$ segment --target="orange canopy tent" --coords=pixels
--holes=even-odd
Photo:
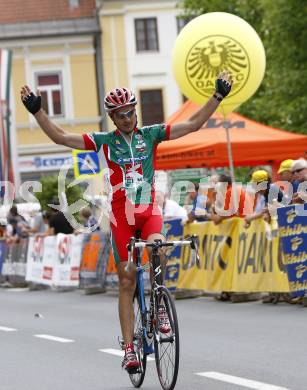
[[[227,118],[231,141],[234,165],[239,166],[274,165],[279,164],[282,160],[290,158],[295,159],[304,156],[307,149],[307,136],[269,127],[244,117],[236,113],[232,113]],[[225,120],[221,114],[216,113],[209,120],[199,131],[187,135],[178,139],[161,143],[158,147],[157,154],[157,169],[172,169],[206,167],[221,167],[229,165],[226,134],[225,127]],[[186,101],[181,108],[170,117],[166,122],[172,125],[186,120],[201,107],[190,101]]]

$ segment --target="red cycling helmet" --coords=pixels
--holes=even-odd
[[[124,88],[117,88],[111,91],[105,96],[104,103],[104,107],[107,112],[111,112],[115,111],[120,108],[130,105],[135,105],[137,104],[137,100],[133,92],[127,88],[123,87]]]

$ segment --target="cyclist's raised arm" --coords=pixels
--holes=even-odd
[[[174,139],[179,138],[191,132],[199,130],[202,126],[211,116],[215,111],[220,103],[229,93],[231,89],[232,83],[232,79],[231,75],[227,72],[222,72],[218,77],[216,81],[216,90],[214,94],[207,102],[207,103],[194,114],[185,122],[175,124],[171,126],[170,137],[169,139]]]
[[[23,103],[29,112],[33,114],[37,122],[41,128],[50,139],[57,144],[63,145],[71,148],[78,149],[85,149],[85,145],[84,140],[82,135],[66,133],[65,130],[60,127],[51,121],[48,116],[45,112],[41,107],[41,96],[38,90],[36,96],[27,85],[26,85],[21,88],[21,99]]]
[[[57,144],[63,145],[75,149],[86,149],[84,141],[83,136],[79,134],[70,133],[64,132],[66,131],[51,121],[43,109],[40,109],[34,116],[37,122],[41,128],[46,134],[49,138]]]

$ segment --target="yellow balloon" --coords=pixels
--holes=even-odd
[[[246,21],[239,17],[228,13],[214,12],[201,15],[190,22],[182,29],[175,42],[172,59],[174,76],[179,87],[183,94],[195,103],[202,104],[213,94],[215,87],[215,81],[219,73],[224,70],[230,70],[234,81],[231,92],[222,102],[218,108],[225,116],[252,96],[260,85],[263,79],[265,70],[265,51],[261,40],[256,32]]]

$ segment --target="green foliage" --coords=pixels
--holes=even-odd
[[[184,15],[189,16],[218,11],[231,13],[240,16],[253,26],[262,39],[266,53],[267,65],[265,77],[261,86],[253,97],[239,107],[238,111],[244,115],[271,126],[307,134],[307,22],[307,1],[295,0],[227,0],[183,0],[181,4]]]
[[[263,14],[261,4],[261,0],[253,0],[252,2],[249,0],[227,0],[229,1],[221,0],[185,0],[180,3],[180,7],[184,16],[195,16],[210,12],[225,12],[229,13],[234,14],[243,18],[249,23],[258,31],[261,25]]]
[[[42,192],[35,193],[36,198],[38,199],[41,205],[42,210],[50,210],[47,204],[58,204],[58,176],[43,176],[40,181],[42,185]],[[82,199],[82,191],[80,186],[76,185],[69,187],[69,182],[65,184],[65,191],[67,199],[69,205],[75,202],[79,199]]]
[[[250,167],[236,167],[234,168],[235,172],[235,178],[236,182],[247,183],[250,181],[251,174],[252,168]]]

